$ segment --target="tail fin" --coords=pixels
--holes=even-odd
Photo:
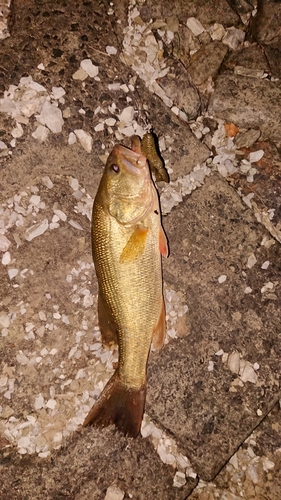
[[[123,384],[120,379],[116,371],[105,387],[98,400],[94,405],[85,419],[83,426],[90,426],[104,427],[113,424],[122,432],[126,435],[136,438],[139,434],[143,415],[146,393],[146,386],[144,385],[139,389],[130,388]]]

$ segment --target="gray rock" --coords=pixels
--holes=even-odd
[[[238,135],[236,136],[234,141],[236,146],[238,149],[244,147],[248,148],[254,144],[259,138],[261,134],[260,130],[251,129],[243,133],[238,133]]]
[[[193,81],[196,85],[200,85],[206,81],[210,76],[214,77],[217,73],[228,50],[226,45],[218,41],[214,41],[209,44],[204,46],[195,53],[192,58],[190,64],[187,69]]]
[[[232,26],[237,26],[241,23],[240,18],[234,11],[226,0],[209,0],[208,2],[202,1],[186,0],[188,1],[178,0],[172,2],[169,0],[163,0],[160,2],[156,2],[153,0],[147,0],[141,8],[140,10],[142,19],[147,22],[152,18],[154,19],[158,18],[165,19],[171,15],[175,15],[179,18],[180,22],[185,23],[188,17],[196,17],[202,24],[206,28],[211,25],[222,20],[225,27]]]
[[[280,117],[281,97],[281,86],[280,82],[272,82],[268,80],[241,76],[225,73],[217,77],[214,94],[211,97],[208,109],[209,113],[214,115],[227,121],[235,123],[238,127],[253,128],[260,128],[264,138],[271,137],[272,140],[280,141],[281,131]]]
[[[255,44],[248,47],[243,47],[242,49],[235,51],[229,53],[224,62],[227,68],[232,69],[236,66],[243,66],[250,69],[261,70],[268,72],[270,71],[269,65],[263,49],[259,45],[255,45]]]
[[[178,108],[186,113],[189,119],[193,119],[197,117],[200,112],[201,107],[201,103],[198,91],[191,81],[188,73],[180,62],[175,60],[172,64],[169,73],[164,77],[159,80],[159,84],[164,90],[166,94],[174,103]]]
[[[270,73],[273,78],[277,78],[281,79],[281,54],[280,49],[269,46],[264,46],[264,51],[266,55],[268,63],[270,69]]]
[[[14,455],[6,454],[5,463],[6,469],[1,478],[0,495],[3,500],[10,498],[21,500],[25,498],[35,498],[39,500],[53,500],[57,498],[74,498],[78,500],[97,499],[104,499],[108,487],[114,484],[126,493],[127,499],[130,495],[140,500],[159,498],[166,500],[185,500],[197,483],[196,479],[188,478],[188,482],[180,488],[173,487],[174,469],[162,463],[148,440],[140,438],[136,440],[126,439],[120,434],[109,428],[103,430],[90,428],[76,433],[65,448],[54,454],[52,461],[42,462],[34,457],[21,460]]]
[[[281,43],[281,3],[273,0],[258,0],[258,10],[257,14],[254,18],[250,30],[251,35],[260,43],[267,45],[270,45],[276,49],[280,49]]]
[[[209,177],[200,190],[194,192],[163,220],[170,243],[171,254],[164,266],[164,277],[167,282],[176,283],[177,289],[185,292],[191,326],[189,336],[185,330],[181,332],[182,337],[175,342],[171,342],[158,353],[151,357],[148,366],[149,377],[148,384],[147,411],[156,421],[161,423],[175,437],[201,479],[212,480],[217,473],[278,399],[280,391],[278,386],[281,342],[279,333],[280,313],[277,301],[269,300],[263,301],[261,290],[263,284],[271,278],[278,281],[281,275],[278,261],[281,256],[280,244],[275,244],[269,249],[259,246],[265,231],[256,221],[250,210],[245,208],[239,196],[217,176]],[[221,349],[228,353],[235,351],[242,353],[245,361],[259,364],[258,383],[245,382],[242,386],[233,386],[235,376],[215,353]],[[258,263],[251,269],[247,268],[247,259],[251,253],[255,253]],[[276,263],[271,270],[260,269],[264,259]],[[247,295],[244,291],[248,284],[254,292]],[[218,277],[226,274],[226,280],[220,283]],[[208,371],[209,361],[213,361],[213,371]],[[262,416],[258,416],[257,409],[262,411]]]

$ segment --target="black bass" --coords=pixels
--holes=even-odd
[[[168,256],[168,244],[162,227],[158,195],[152,179],[146,157],[141,153],[141,143],[135,135],[132,142],[133,150],[117,144],[108,158],[102,178],[94,201],[92,221],[92,241],[93,257],[99,286],[98,309],[99,323],[103,342],[108,343],[118,340],[119,358],[118,367],[84,421],[83,425],[104,426],[114,424],[126,435],[135,437],[139,434],[144,410],[146,391],[146,371],[151,342],[158,349],[162,347],[165,337],[165,311],[162,287],[161,255]]]

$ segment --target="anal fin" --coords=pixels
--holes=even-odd
[[[144,408],[146,393],[146,387],[145,385],[138,389],[128,387],[122,383],[116,371],[108,382],[96,403],[94,405],[85,419],[83,426],[89,426],[104,427],[113,424],[125,435],[136,438],[140,431]]]
[[[114,323],[111,319],[104,299],[99,289],[98,300],[98,313],[99,325],[103,344],[105,344],[109,346],[113,344],[117,344],[118,340],[117,333],[117,329]]]
[[[160,226],[159,235],[159,248],[160,252],[163,256],[168,257],[169,253],[169,249],[168,242],[166,235],[162,226]]]
[[[165,341],[166,329],[166,319],[165,306],[164,299],[162,299],[162,306],[160,315],[157,324],[154,329],[153,331],[152,342],[153,346],[156,350],[160,350],[163,346]]]

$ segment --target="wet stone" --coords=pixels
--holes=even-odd
[[[226,45],[218,41],[214,41],[207,45],[205,45],[194,54],[191,60],[191,62],[187,69],[193,81],[196,85],[200,85],[204,83],[209,77],[213,77],[217,73],[228,50]]]
[[[225,120],[230,123],[235,123],[238,127],[253,128],[260,128],[264,138],[268,137],[279,142],[281,135],[280,115],[279,111],[281,104],[281,88],[280,83],[267,80],[235,75],[228,72],[219,75],[216,81],[215,90],[211,97],[208,109],[209,113]]]
[[[224,63],[227,68],[232,69],[236,66],[242,66],[246,68],[257,70],[261,70],[267,73],[271,70],[270,66],[263,50],[258,44],[254,44],[248,47],[244,47],[239,50],[230,52],[226,58]]]
[[[281,39],[280,25],[281,17],[281,7],[280,3],[273,0],[261,0],[258,4],[258,8],[256,16],[255,16],[251,25],[250,32],[256,41],[262,44],[269,45],[277,49],[280,49]]]
[[[187,483],[177,487],[173,487],[174,472],[171,467],[162,463],[153,448],[148,439],[128,440],[111,428],[103,429],[88,429],[76,433],[64,449],[53,453],[52,460],[42,461],[35,459],[25,458],[20,461],[12,456],[6,463],[5,471],[0,489],[2,499],[10,498],[21,500],[24,494],[35,497],[39,500],[69,497],[82,500],[93,498],[121,498],[121,492],[125,493],[127,498],[136,498],[143,500],[150,498],[160,498],[164,500],[185,500],[197,483],[196,479],[188,478]],[[119,497],[115,497],[118,491]]]
[[[169,73],[160,80],[159,84],[164,90],[166,94],[180,110],[184,111],[189,119],[193,119],[197,117],[200,111],[201,104],[198,92],[190,80],[189,74],[185,69],[182,64],[175,60],[170,67]]]
[[[256,221],[250,210],[245,209],[239,197],[217,177],[213,176],[207,179],[201,190],[194,192],[165,218],[164,223],[171,246],[169,267],[164,262],[164,277],[167,282],[177,280],[178,285],[185,294],[191,321],[191,330],[188,336],[168,345],[150,361],[148,368],[149,376],[147,410],[155,421],[162,424],[177,440],[201,479],[211,481],[218,472],[261,419],[261,413],[257,414],[258,408],[265,416],[279,396],[280,369],[278,370],[281,345],[279,333],[279,305],[274,301],[264,302],[261,288],[267,280],[265,273],[270,273],[273,281],[279,282],[281,277],[278,265],[267,271],[260,268],[266,254],[269,261],[277,262],[281,251],[278,243],[266,251],[261,245],[264,230]],[[251,373],[251,382],[245,373],[245,382],[230,390],[234,375],[215,354],[220,348],[225,352],[243,352],[244,364]],[[255,343],[252,342],[253,327],[243,319],[250,307],[259,312],[260,330],[255,330]],[[255,254],[258,262],[252,269],[247,268],[247,260],[251,252]],[[258,383],[255,383],[254,371],[249,363],[259,363]],[[241,314],[241,325],[238,329],[232,313],[238,310]],[[248,295],[244,294],[245,284],[250,285],[255,293]],[[227,275],[227,280],[219,284],[217,278],[223,274]],[[220,259],[222,247],[227,254],[227,259]],[[214,364],[212,372],[208,370],[210,359]],[[251,240],[244,244],[251,230]],[[184,238],[187,243],[183,252],[182,243]]]

